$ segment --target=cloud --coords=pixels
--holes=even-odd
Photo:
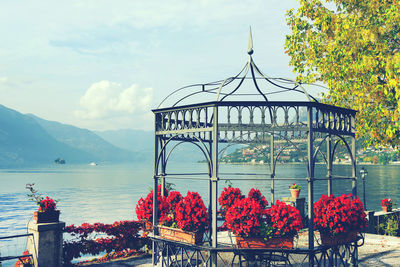
[[[104,80],[92,84],[83,96],[81,97],[80,102],[81,109],[75,111],[75,115],[80,118],[87,119],[100,119],[114,117],[132,116],[132,114],[144,116],[149,113],[152,105],[153,95],[153,88],[142,88],[135,84],[125,89],[122,88],[121,84]]]

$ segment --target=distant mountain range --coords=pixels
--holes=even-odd
[[[87,163],[91,162],[106,163],[142,161],[149,158],[142,152],[134,147],[127,149],[115,146],[95,133],[88,130],[52,121],[45,120],[31,114],[25,115],[1,105],[0,106],[0,168],[33,166],[36,165],[53,163],[55,159],[60,158],[64,159],[68,163]]]
[[[71,163],[87,164],[94,162],[102,164],[110,163],[154,161],[154,131],[149,131],[126,129],[110,131],[92,131],[61,123],[40,118],[32,114],[24,114],[0,105],[0,168],[23,167],[53,164],[56,159],[65,160],[66,164]],[[170,156],[169,161],[190,162],[196,162],[204,159],[203,153],[190,143],[178,146]],[[173,148],[172,144],[169,149]]]

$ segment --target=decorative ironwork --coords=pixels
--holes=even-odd
[[[23,253],[19,251],[15,251],[16,248],[23,249],[22,245],[19,247],[14,245],[13,240],[20,240],[25,237],[28,238],[28,237],[32,237],[33,239],[33,235],[34,234],[31,233],[27,234],[21,234],[17,235],[7,236],[0,237],[0,244],[2,240],[3,241],[7,242],[5,245],[8,243],[9,246],[13,245],[14,249],[15,250],[7,251],[8,253],[5,255],[0,249],[0,267],[2,262],[10,261],[15,260],[21,260],[28,258],[33,262],[33,255],[28,253],[29,254],[20,254]],[[24,244],[27,241],[23,241]],[[0,248],[3,247],[5,246],[0,246]]]
[[[357,266],[358,262],[358,247],[362,246],[364,242],[364,236],[361,234],[356,242],[334,246],[324,246],[320,245],[314,249],[311,254],[309,249],[304,248],[284,249],[240,249],[233,247],[224,246],[214,249],[208,246],[198,246],[190,245],[185,243],[162,239],[158,237],[152,237],[155,247],[154,264],[158,264],[164,266],[212,266],[212,251],[216,256],[216,261],[218,266],[240,266],[244,265],[249,266],[302,266],[308,264],[310,255],[313,255],[314,262],[316,266],[331,266],[342,267]]]
[[[154,177],[154,199],[157,195],[157,183],[165,184],[165,180],[170,178],[201,179],[209,181],[210,237],[209,245],[205,247],[193,246],[180,243],[173,243],[154,237],[155,262],[161,262],[169,266],[195,266],[200,262],[214,267],[222,253],[235,253],[237,262],[221,265],[230,267],[243,261],[264,265],[272,264],[273,259],[279,259],[289,264],[294,261],[293,257],[301,258],[299,262],[307,262],[312,267],[314,263],[330,267],[332,262],[338,262],[336,266],[346,266],[348,257],[353,262],[357,262],[357,248],[349,244],[336,248],[314,247],[314,242],[308,242],[308,249],[267,251],[249,251],[233,248],[218,248],[217,231],[217,202],[218,184],[219,180],[242,179],[231,176],[242,176],[246,179],[253,179],[269,181],[271,185],[271,202],[274,203],[274,192],[275,182],[282,180],[306,180],[308,184],[308,222],[309,240],[314,240],[314,231],[312,205],[314,201],[314,183],[321,180],[328,181],[327,193],[332,194],[332,180],[337,179],[348,179],[352,181],[352,194],[357,196],[355,149],[355,119],[356,111],[321,103],[304,89],[308,85],[287,79],[267,77],[257,66],[252,57],[254,52],[252,36],[250,31],[248,52],[249,60],[237,75],[219,81],[182,87],[168,95],[153,112],[155,116],[155,154]],[[227,178],[218,170],[219,159],[230,144],[245,144],[264,145],[269,147],[269,159],[270,173],[257,178],[261,174],[236,173]],[[185,143],[195,145],[203,154],[209,170],[202,177],[197,173],[167,174],[167,163],[171,154],[175,153],[175,147]],[[303,152],[308,176],[303,178],[276,177],[276,164],[283,151],[290,148]],[[352,165],[352,175],[345,177],[334,175],[332,166],[334,157],[340,145],[347,151]],[[317,158],[321,156],[327,167],[327,177],[315,177],[314,170]],[[153,225],[157,225],[157,202],[154,202]],[[293,94],[304,99],[293,101]],[[219,144],[224,144],[220,149]]]

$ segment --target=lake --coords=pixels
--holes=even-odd
[[[137,218],[134,212],[136,204],[140,197],[148,194],[153,182],[153,168],[151,162],[140,164],[118,165],[100,165],[96,166],[82,165],[51,165],[45,167],[26,169],[6,169],[0,170],[0,237],[15,234],[26,233],[26,226],[29,220],[33,220],[33,213],[37,208],[33,202],[29,201],[26,195],[28,191],[24,188],[27,183],[35,183],[35,188],[44,196],[48,195],[53,198],[59,200],[57,205],[61,212],[60,219],[68,224],[80,224],[84,222],[92,223],[97,222],[110,223],[121,220],[129,220]],[[380,204],[381,198],[390,197],[398,204],[400,200],[400,166],[390,165],[381,166],[375,165],[364,166],[368,172],[366,187],[367,209],[381,210]],[[175,184],[175,188],[185,195],[188,190],[199,192],[203,197],[205,202],[208,202],[208,182],[204,180],[177,180],[170,180]],[[269,173],[269,165],[220,165],[220,172],[249,173]],[[270,202],[270,181],[250,181],[234,181],[233,185],[241,188],[246,195],[251,187],[259,188]],[[306,170],[304,165],[277,165],[277,177],[306,177]],[[203,172],[207,170],[205,164],[197,163],[180,165],[171,163],[169,172]],[[276,194],[276,199],[290,195],[288,187],[293,181],[281,181],[275,182]],[[333,183],[333,194],[351,193],[351,182],[340,180]],[[318,200],[321,194],[326,193],[327,181],[317,181],[315,185],[315,200]],[[339,175],[351,175],[351,168],[347,165],[336,165],[333,172]],[[324,177],[326,173],[324,165],[316,165],[316,177]],[[301,196],[307,196],[307,183],[303,180],[295,182],[303,186]],[[358,179],[358,193],[362,201],[362,180]],[[219,192],[226,186],[222,180],[219,184]],[[8,252],[1,247],[0,241],[0,252],[3,256]]]

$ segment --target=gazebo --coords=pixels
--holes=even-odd
[[[355,116],[357,111],[321,103],[307,92],[304,84],[287,79],[268,77],[258,68],[253,59],[253,43],[250,31],[247,63],[237,75],[219,81],[188,86],[178,89],[167,96],[157,109],[152,110],[155,116],[155,137],[154,194],[153,199],[157,199],[157,188],[160,183],[163,189],[167,179],[191,179],[208,181],[209,223],[208,242],[200,246],[167,240],[158,235],[157,200],[153,203],[153,264],[160,263],[167,266],[196,266],[201,263],[210,266],[243,264],[239,258],[239,263],[222,261],[221,253],[231,252],[237,255],[254,255],[243,259],[251,264],[261,265],[269,260],[261,255],[268,253],[271,264],[274,254],[283,255],[286,262],[290,262],[293,255],[312,266],[316,264],[326,266],[347,266],[347,263],[357,264],[357,241],[336,247],[325,247],[314,244],[314,226],[313,222],[314,184],[320,182],[327,182],[326,193],[332,194],[332,180],[352,180],[352,194],[357,195],[356,177]],[[270,195],[271,203],[275,202],[274,188],[279,181],[298,181],[302,180],[307,182],[308,228],[308,248],[280,249],[241,249],[219,245],[218,239],[218,187],[221,181],[253,179],[252,173],[219,173],[219,161],[224,152],[231,144],[265,145],[269,147],[269,157],[270,173],[265,173],[261,179],[270,184]],[[203,174],[195,173],[170,174],[166,168],[169,157],[179,145],[188,142],[201,150],[209,172]],[[307,177],[300,178],[286,177],[276,177],[276,165],[283,151],[290,148],[303,153]],[[333,160],[339,146],[344,146],[351,162],[352,175],[348,177],[333,174]],[[326,165],[326,177],[316,177],[314,172],[317,156],[321,157]],[[305,100],[298,101],[299,97]]]

